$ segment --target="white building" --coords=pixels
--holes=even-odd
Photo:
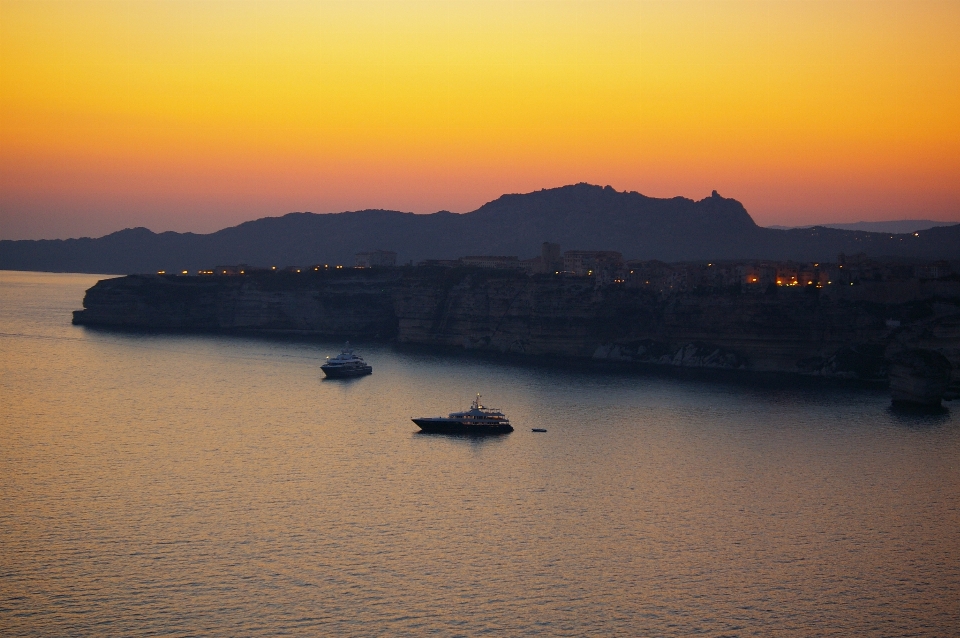
[[[376,250],[374,251],[355,253],[356,262],[356,266],[365,268],[374,267],[391,267],[396,265],[397,253],[392,251]]]
[[[519,258],[515,256],[469,256],[460,258],[460,261],[463,266],[499,269],[521,269],[521,264]]]

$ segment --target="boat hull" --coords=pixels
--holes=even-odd
[[[351,368],[331,367],[321,366],[321,369],[327,378],[349,378],[363,376],[372,374],[372,367],[370,366]]]
[[[488,435],[492,435],[505,434],[513,431],[514,428],[508,424],[486,425],[468,424],[457,420],[424,418],[411,420],[425,432],[451,434]]]

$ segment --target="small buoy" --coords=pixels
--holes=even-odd
[[[532,428],[532,432],[545,432],[548,430],[541,428]]]

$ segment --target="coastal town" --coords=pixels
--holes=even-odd
[[[561,250],[560,244],[543,242],[540,255],[527,260],[514,256],[474,255],[453,259],[430,259],[398,266],[396,251],[376,250],[357,253],[352,267],[341,264],[315,264],[306,266],[254,267],[245,264],[217,266],[211,269],[197,271],[197,275],[233,276],[266,272],[302,273],[358,269],[429,268],[466,268],[505,271],[532,276],[555,276],[587,278],[597,287],[613,285],[644,289],[665,295],[703,290],[738,290],[744,293],[762,293],[778,287],[820,289],[880,282],[903,282],[913,280],[960,279],[960,260],[873,259],[862,253],[851,255],[839,254],[834,262],[779,261],[762,259],[666,263],[658,260],[628,260],[620,252],[609,250]],[[187,270],[180,275],[191,275]]]

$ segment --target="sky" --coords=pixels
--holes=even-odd
[[[741,201],[761,226],[917,218],[960,221],[960,1],[679,0],[615,2],[513,1],[163,1],[57,2],[0,0],[0,240],[98,236],[127,227],[206,233],[250,219],[299,211],[328,212],[380,208],[426,213],[444,210],[467,212],[504,194],[588,182],[653,196],[703,198],[713,190]]]

